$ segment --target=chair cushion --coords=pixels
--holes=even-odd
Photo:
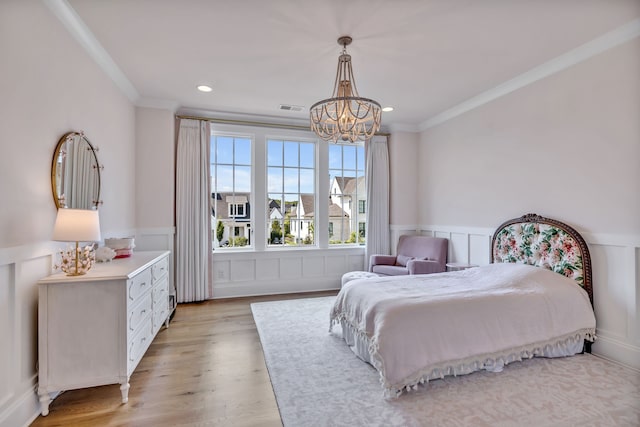
[[[396,265],[406,267],[408,261],[413,260],[415,257],[403,255],[399,254],[401,255],[397,255],[396,260]]]
[[[405,267],[399,266],[381,265],[373,266],[373,272],[383,275],[409,275],[409,270]]]

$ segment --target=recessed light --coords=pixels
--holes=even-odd
[[[394,108],[389,106],[390,107],[386,107],[382,108],[382,111],[385,112],[389,112],[394,110]]]
[[[210,86],[206,85],[198,85],[197,88],[199,91],[204,92],[211,92],[212,90],[212,88]]]

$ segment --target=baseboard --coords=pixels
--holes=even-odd
[[[640,348],[636,346],[618,340],[599,333],[596,342],[593,344],[592,349],[593,354],[636,370],[640,371]]]
[[[238,282],[215,286],[214,284],[214,290],[213,299],[218,299],[240,297],[269,295],[312,292],[321,291],[336,290],[340,290],[340,279],[329,279],[324,277],[322,278],[313,279],[307,278],[301,279],[265,281],[254,281],[242,283]]]
[[[33,389],[29,389],[16,399],[0,413],[0,427],[14,427],[19,426],[28,427],[40,414],[40,406],[35,387]]]

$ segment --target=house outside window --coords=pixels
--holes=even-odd
[[[366,237],[366,226],[364,222],[360,222],[358,223],[359,237],[364,238]]]
[[[329,244],[363,244],[365,236],[360,232],[360,224],[366,224],[365,205],[366,207],[364,143],[355,144],[351,143],[347,144],[336,143],[329,145],[330,204],[329,213],[329,221],[335,224],[330,232]],[[359,206],[356,213],[355,206]]]
[[[252,139],[248,136],[242,136],[219,134],[212,132],[210,143],[211,203],[212,223],[211,221],[213,247],[216,248],[252,246],[251,233],[252,222],[250,204],[252,190],[251,186],[253,169],[252,164]]]
[[[315,182],[316,156],[316,146],[313,142],[273,139],[269,138],[267,142],[267,182],[268,196],[267,205],[272,207],[267,224],[267,246],[282,246],[315,245],[314,230],[316,215],[316,186]]]

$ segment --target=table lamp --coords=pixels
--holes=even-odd
[[[101,239],[98,210],[91,210],[64,208],[59,208],[57,214],[52,239],[58,241],[75,242],[75,251],[71,254],[62,252],[62,269],[70,276],[84,275],[91,267],[95,259],[95,254],[92,248],[87,249],[85,253],[80,254],[79,242],[95,242]]]

